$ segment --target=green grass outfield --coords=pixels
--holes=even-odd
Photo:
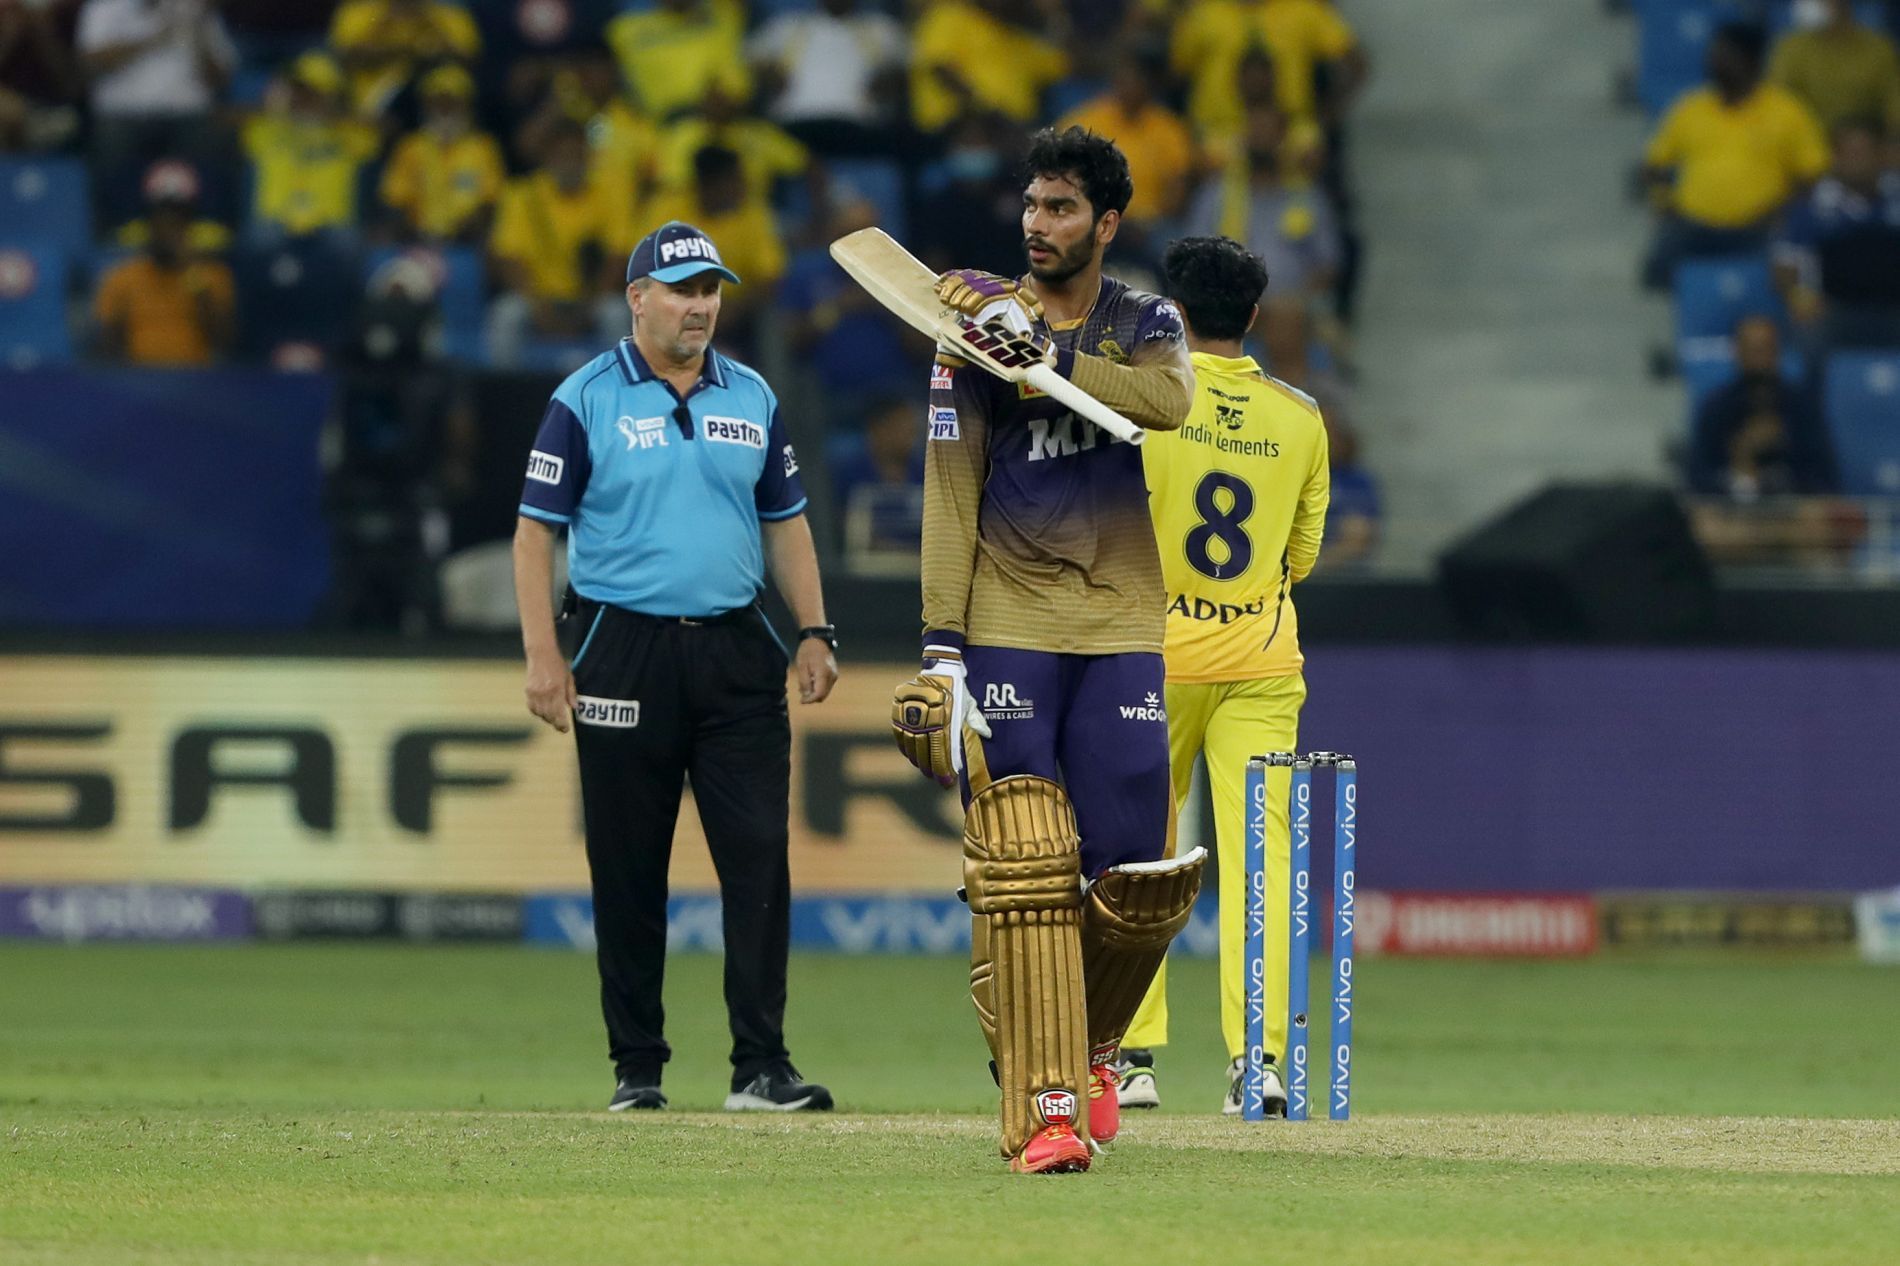
[[[1900,975],[1836,959],[1666,956],[1532,964],[1377,961],[1361,963],[1355,1122],[1249,1126],[1210,1115],[1223,1087],[1209,963],[1178,965],[1175,1044],[1162,1055],[1163,1111],[1130,1118],[1117,1148],[1087,1176],[1028,1179],[1007,1175],[993,1153],[992,1095],[958,960],[818,957],[795,959],[789,1036],[801,1069],[833,1086],[842,1110],[831,1118],[731,1118],[715,1110],[727,1087],[717,959],[676,958],[669,979],[672,1113],[612,1118],[600,1110],[610,1089],[590,957],[525,949],[48,947],[0,943],[0,1264],[82,1263],[968,1263],[1448,1263],[1892,1263],[1900,1250]]]

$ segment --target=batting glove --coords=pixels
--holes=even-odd
[[[965,667],[959,655],[950,652],[924,660],[921,672],[895,689],[892,711],[893,736],[904,755],[918,769],[947,787],[956,785],[964,767],[964,728],[985,739],[991,736],[991,729],[968,691]]]

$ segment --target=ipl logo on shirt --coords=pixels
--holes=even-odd
[[[954,408],[937,407],[930,410],[929,440],[934,441],[955,441],[960,439],[960,427],[958,410]]]
[[[665,420],[662,416],[636,420],[624,415],[616,423],[617,428],[627,440],[628,451],[638,448],[643,451],[654,446],[667,447],[668,442],[665,430]]]

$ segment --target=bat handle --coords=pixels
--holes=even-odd
[[[1116,437],[1132,445],[1142,445],[1146,433],[1122,414],[1091,396],[1056,372],[1053,367],[1045,364],[1034,366],[1027,371],[1026,382]]]

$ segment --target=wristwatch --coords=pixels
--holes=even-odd
[[[800,628],[798,632],[798,640],[801,644],[806,638],[816,638],[826,643],[831,650],[835,653],[838,643],[836,629],[831,623]]]

